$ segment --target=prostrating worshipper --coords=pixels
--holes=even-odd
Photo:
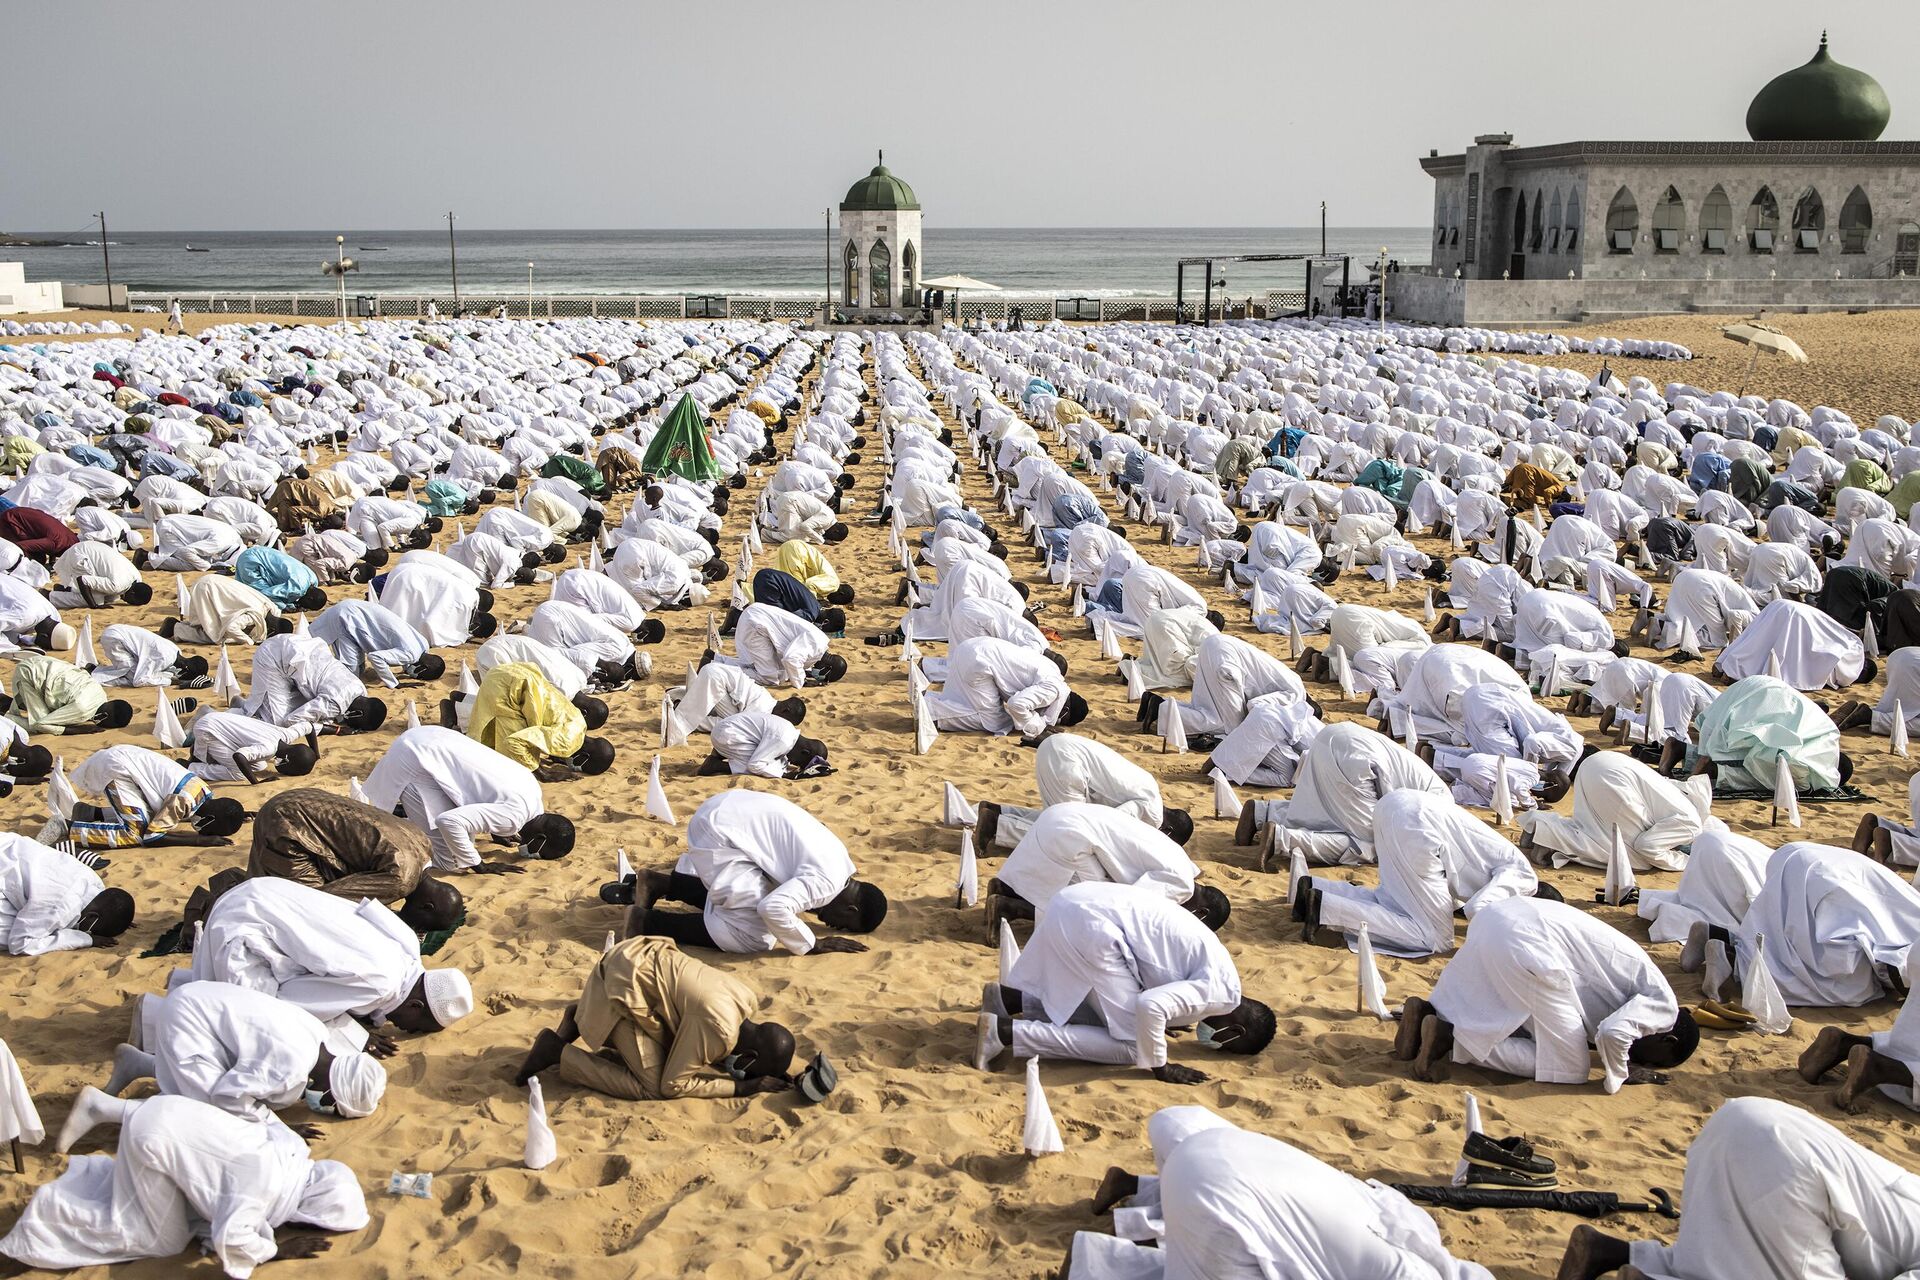
[[[736,658],[717,659],[746,669],[758,683],[772,687],[784,685],[800,688],[808,684],[832,683],[844,676],[848,665],[845,658],[829,652],[830,638],[823,630],[798,615],[770,604],[757,602],[747,605],[736,622],[735,638]]]
[[[1390,792],[1406,788],[1449,798],[1448,786],[1421,760],[1394,740],[1357,724],[1346,722],[1326,726],[1313,739],[1298,767],[1292,798],[1285,800],[1251,800],[1244,804],[1235,843],[1249,844],[1261,838],[1263,867],[1298,850],[1311,863],[1319,865],[1359,865],[1373,861],[1374,813],[1378,801]]]
[[[326,608],[327,596],[314,571],[295,557],[271,547],[253,546],[243,551],[234,562],[235,578],[265,595],[284,611],[297,609],[317,610]]]
[[[197,776],[210,783],[259,783],[277,777],[300,777],[311,773],[318,760],[318,748],[300,727],[280,727],[240,713],[203,707],[190,723],[187,743],[190,749],[188,768]]]
[[[1866,1004],[1887,995],[1902,996],[1914,944],[1920,939],[1920,891],[1897,873],[1851,850],[1802,840],[1784,845],[1767,861],[1764,882],[1738,926],[1730,930],[1700,920],[1692,926],[1681,962],[1683,971],[1707,970],[1705,983],[1710,999],[1739,994],[1748,960],[1764,937],[1763,955],[1784,1000],[1789,1006],[1850,1007]],[[1722,970],[1713,943],[1722,945],[1730,974]]]
[[[1722,649],[1739,636],[1755,618],[1761,606],[1749,591],[1728,575],[1701,568],[1684,568],[1674,576],[1663,611],[1657,617],[1644,608],[1630,631],[1630,638],[1644,633],[1653,647],[1672,650],[1682,643],[1689,623],[1696,641],[1702,649]]]
[[[188,587],[183,617],[163,619],[159,634],[166,639],[186,644],[260,644],[271,636],[290,632],[294,627],[264,595],[230,577],[210,573],[194,580]]]
[[[1685,848],[1704,826],[1710,805],[1710,785],[1701,778],[1693,789],[1662,777],[1656,770],[1626,754],[1608,751],[1588,755],[1575,766],[1572,783],[1573,812],[1566,816],[1543,810],[1522,813],[1520,850],[1529,852],[1537,847],[1558,867],[1573,863],[1599,868],[1607,867],[1616,833],[1623,841],[1634,871],[1684,870],[1687,860]]]
[[[61,553],[52,568],[59,585],[49,593],[49,601],[56,609],[103,608],[119,603],[144,607],[152,598],[152,589],[140,578],[138,569],[125,555],[101,542],[84,539]]]
[[[1516,601],[1513,642],[1500,654],[1524,666],[1541,650],[1553,645],[1583,655],[1627,656],[1628,643],[1615,640],[1611,620],[1592,603],[1579,596],[1538,587],[1523,593]]]
[[[431,648],[451,647],[491,636],[499,624],[492,613],[493,593],[479,586],[475,576],[453,564],[411,559],[411,552],[382,579],[374,579],[380,603],[419,633]]]
[[[77,541],[76,534],[51,513],[27,505],[12,504],[0,509],[0,538],[14,545],[27,557],[43,565],[51,564]]]
[[[888,900],[877,886],[855,879],[855,866],[844,844],[820,821],[789,800],[762,792],[735,789],[711,797],[696,810],[687,826],[687,849],[671,871],[642,871],[636,879],[604,885],[600,897],[611,904],[630,902],[625,935],[666,937],[684,945],[748,954],[784,949],[793,955],[862,952],[867,944],[849,937],[817,937],[801,916],[811,914],[829,929],[862,934],[874,932],[887,916]],[[694,906],[699,914],[656,908],[662,900]]]
[[[387,1086],[387,1071],[372,1054],[331,1043],[329,1029],[305,1009],[274,996],[225,982],[187,982],[163,997],[146,996],[138,1001],[139,1045],[124,1042],[115,1049],[113,1073],[102,1093],[116,1098],[137,1080],[154,1078],[159,1095],[187,1097],[243,1119],[277,1123],[276,1112],[303,1101],[315,1113],[359,1119],[373,1113]]]
[[[238,531],[225,521],[206,515],[181,513],[160,516],[153,526],[154,548],[134,551],[134,563],[144,569],[174,572],[202,572],[216,568],[231,568],[246,545]]]
[[[310,476],[306,467],[299,467],[291,474],[280,479],[264,503],[285,534],[293,535],[310,526],[318,528],[331,517],[336,517],[336,502],[326,488]]]
[[[445,673],[445,660],[429,652],[425,637],[389,609],[366,601],[350,599],[335,603],[316,615],[309,624],[310,634],[323,640],[347,669],[357,677],[366,669],[387,688],[397,688],[401,680],[431,683]]]
[[[900,638],[909,633],[918,641],[943,640],[947,638],[950,614],[963,602],[970,600],[990,600],[1016,612],[1026,611],[1029,592],[1026,584],[1009,581],[1002,566],[998,573],[979,561],[963,560],[944,572],[929,591],[922,583],[918,589],[925,603],[909,609],[899,628],[883,634],[882,643],[898,643]],[[915,583],[909,580],[902,583],[901,603],[916,591]]]
[[[993,637],[977,636],[950,647],[945,682],[940,691],[927,697],[928,708],[942,731],[975,731],[994,735],[1019,734],[1023,745],[1036,745],[1052,727],[1070,728],[1085,719],[1089,705],[1065,683],[1065,659],[1051,653],[1042,654]]]
[[[1224,617],[1213,610],[1204,612],[1188,608],[1174,608],[1155,612],[1142,628],[1142,653],[1134,662],[1144,688],[1151,691],[1188,688],[1193,684],[1194,667],[1200,646],[1224,626]]]
[[[104,628],[99,637],[100,656],[105,660],[91,673],[102,685],[121,687],[160,687],[207,688],[211,683],[207,658],[198,655],[184,656],[173,642],[132,624],[116,623]]]
[[[1369,650],[1385,648],[1424,650],[1433,644],[1420,622],[1393,611],[1343,603],[1333,608],[1327,619],[1329,642],[1325,652],[1306,648],[1296,663],[1295,670],[1316,680],[1334,680],[1338,660],[1353,663],[1359,655]]]
[[[566,697],[531,663],[504,663],[488,670],[480,682],[467,731],[469,736],[533,773],[538,780],[552,782],[605,773],[614,760],[615,751],[608,739],[589,736],[586,730],[604,725],[607,715],[605,704],[587,697],[584,708]]]
[[[263,803],[254,819],[247,875],[285,879],[352,901],[371,899],[389,904],[405,899],[395,914],[418,934],[451,929],[464,911],[463,896],[452,884],[427,874],[432,864],[432,845],[426,833],[401,816],[320,788],[302,787],[280,792]]]
[[[356,1173],[340,1161],[310,1159],[305,1141],[287,1127],[243,1119],[188,1097],[164,1096],[122,1101],[88,1088],[76,1104],[75,1141],[101,1122],[121,1125],[116,1155],[75,1156],[59,1178],[38,1188],[10,1232],[0,1240],[0,1253],[26,1266],[59,1270],[179,1256],[198,1240],[229,1277],[244,1278],[271,1260],[314,1257],[331,1245],[322,1232],[358,1231],[370,1221]]]
[[[1735,834],[1719,819],[1710,819],[1691,843],[1688,864],[1676,889],[1666,891],[1643,886],[1639,890],[1638,914],[1649,921],[1649,939],[1656,943],[1685,943],[1696,924],[1702,922],[1730,931],[1737,928],[1764,883],[1767,863],[1776,851],[1752,838]]]
[[[1224,892],[1210,886],[1197,886],[1200,872],[1178,843],[1134,817],[1104,805],[1081,802],[1049,804],[1032,823],[988,885],[986,901],[987,942],[996,941],[1002,920],[1033,920],[1045,910],[1058,892],[1082,881],[1116,883],[1160,893],[1189,910],[1217,933],[1224,926],[1231,910]]]
[[[804,717],[805,701],[797,696],[777,701],[744,668],[715,660],[705,660],[698,668],[675,703],[676,710],[693,732],[709,731],[713,725],[744,711],[772,712],[782,707],[789,708],[783,718],[793,718],[793,724],[801,723]]]
[[[708,593],[704,582],[716,581],[727,572],[725,560],[718,561],[719,575],[710,576],[705,572],[715,562],[711,556],[702,561],[700,574],[681,556],[659,542],[640,537],[629,537],[619,545],[606,566],[609,580],[630,595],[638,608],[649,611],[678,609],[705,602]]]
[[[643,643],[656,642],[665,631],[657,619],[649,619],[638,633],[622,632],[616,625],[579,606],[551,598],[537,605],[528,621],[524,635],[566,655],[581,672],[597,683],[612,686],[633,681],[650,668],[650,659],[643,657],[635,646],[636,638]]]
[[[810,622],[829,635],[843,633],[846,625],[845,611],[837,607],[822,608],[817,597],[798,578],[779,570],[767,568],[756,571],[752,583],[752,601],[770,605],[794,614]],[[731,634],[738,621],[740,609],[730,606],[721,624],[722,635]]]
[[[1540,803],[1553,804],[1569,789],[1572,772],[1581,756],[1593,750],[1564,717],[1537,703],[1528,692],[1500,682],[1471,686],[1459,693],[1460,736],[1468,753],[1506,759],[1535,767],[1543,778]],[[1443,777],[1459,770],[1451,747],[1435,748],[1435,765]]]
[[[37,648],[43,650],[68,649],[76,642],[77,634],[72,627],[62,622],[58,612],[45,595],[12,575],[0,574],[0,637],[1,653],[17,648]]]
[[[1204,639],[1195,658],[1192,699],[1181,706],[1180,714],[1190,742],[1197,737],[1202,748],[1210,749],[1245,718],[1248,704],[1253,698],[1278,693],[1306,703],[1307,696],[1300,678],[1286,663],[1236,636],[1219,633]],[[1143,731],[1157,731],[1166,699],[1156,692],[1143,693],[1139,707],[1139,722]]]
[[[1867,659],[1861,637],[1811,605],[1781,598],[1767,605],[1719,655],[1714,668],[1735,681],[1766,673],[1777,658],[1780,678],[1796,689],[1809,690],[1870,683],[1878,676],[1877,664]]]
[[[0,929],[8,954],[21,957],[114,944],[134,920],[135,902],[124,889],[109,889],[95,872],[64,852],[19,835],[0,833]]]
[[[1740,679],[1719,693],[1697,720],[1698,744],[1683,753],[1691,770],[1712,776],[1716,791],[1736,792],[1773,791],[1780,762],[1784,757],[1798,792],[1831,792],[1848,782],[1853,770],[1852,760],[1841,750],[1840,730],[1820,707],[1781,679],[1759,675]],[[1669,741],[1663,764],[1682,754],[1679,744]]]
[[[1129,567],[1121,578],[1107,580],[1087,603],[1087,616],[1090,627],[1099,614],[1103,614],[1119,635],[1141,635],[1147,621],[1159,610],[1185,608],[1206,612],[1208,606],[1200,592],[1168,570],[1138,560]],[[915,636],[921,635],[916,623]]]
[[[648,619],[647,613],[630,594],[606,574],[581,567],[566,570],[553,579],[549,600],[573,604],[603,619],[617,629],[645,643],[657,643],[664,635],[664,624],[656,619]]]
[[[713,750],[695,771],[699,776],[746,775],[774,778],[818,777],[832,772],[825,743],[801,735],[798,726],[806,708],[799,699],[791,699],[766,711],[742,711],[713,723],[709,730]]]
[[[327,642],[316,636],[285,633],[270,638],[255,648],[248,696],[233,705],[235,711],[273,725],[297,729],[302,734],[351,734],[375,731],[386,721],[386,702],[367,695],[363,682],[333,652]]]
[[[302,1008],[328,1026],[330,1044],[385,1056],[393,1048],[385,1035],[373,1040],[367,1027],[393,1026],[404,1032],[429,1033],[446,1028],[473,1010],[472,988],[464,974],[454,968],[423,969],[419,937],[383,904],[369,900],[353,901],[283,879],[258,876],[231,887],[212,904],[188,969],[176,970],[167,983],[169,992],[194,982],[224,982],[277,997]]]
[[[322,585],[369,582],[389,561],[392,555],[385,549],[372,549],[343,527],[323,527],[297,537],[286,547],[290,554],[311,570]]]
[[[381,810],[403,812],[406,820],[430,835],[432,865],[444,872],[523,873],[524,865],[483,859],[476,844],[483,834],[499,844],[513,844],[520,859],[557,860],[571,853],[577,833],[568,817],[546,812],[539,782],[533,772],[470,737],[439,726],[424,725],[400,733],[366,779],[363,790],[369,805]]]
[[[1371,889],[1324,877],[1305,877],[1295,889],[1294,915],[1309,942],[1321,927],[1341,930],[1353,944],[1363,924],[1369,928],[1373,945],[1388,954],[1413,957],[1449,953],[1454,949],[1454,916],[1457,908],[1471,922],[1484,909],[1516,897],[1550,896],[1523,854],[1493,828],[1448,798],[1417,790],[1400,790],[1383,796],[1374,809],[1373,845],[1380,870],[1379,886]]]
[[[1275,1276],[1295,1280],[1493,1280],[1485,1268],[1450,1257],[1433,1218],[1399,1193],[1375,1181],[1357,1179],[1280,1140],[1250,1132],[1199,1106],[1164,1107],[1148,1119],[1147,1129],[1157,1175],[1136,1175],[1111,1167],[1093,1202],[1096,1214],[1115,1207],[1116,1232],[1127,1214],[1131,1236],[1149,1236],[1158,1246],[1112,1235],[1077,1231],[1060,1275],[1063,1280],[1147,1280]]]
[[[532,585],[548,571],[541,569],[542,557],[535,551],[524,551],[497,537],[481,532],[472,532],[458,538],[450,544],[445,554],[447,559],[471,572],[482,587],[497,588],[515,585]]]
[[[987,802],[979,804],[977,834],[983,847],[1014,848],[1046,807],[1067,802],[1086,802],[1107,806],[1149,825],[1182,846],[1191,838],[1195,824],[1187,810],[1165,807],[1154,775],[1099,741],[1076,734],[1057,733],[1048,735],[1036,749],[1034,769],[1041,802],[1040,809]]]
[[[774,557],[773,568],[799,579],[824,605],[845,606],[852,603],[855,597],[852,586],[842,581],[828,558],[817,546],[805,541],[795,540],[781,543]]]
[[[12,695],[0,694],[0,709],[28,735],[73,735],[126,727],[132,721],[132,705],[122,700],[108,700],[103,685],[89,672],[51,655],[28,652],[16,661],[11,681]]]
[[[1585,1223],[1574,1228],[1555,1280],[1596,1280],[1611,1273],[1625,1280],[1908,1280],[1920,1271],[1920,1179],[1802,1109],[1774,1099],[1744,1097],[1727,1101],[1708,1119],[1688,1151],[1682,1193],[1685,1209],[1674,1243],[1622,1240]]]
[[[1324,726],[1310,700],[1293,698],[1290,693],[1278,692],[1258,696],[1248,701],[1245,718],[1210,751],[1205,771],[1219,770],[1232,784],[1265,787],[1293,787],[1300,762],[1311,743]]]
[[[1009,1046],[1020,1059],[1035,1057],[1135,1066],[1170,1084],[1198,1084],[1210,1078],[1204,1072],[1168,1062],[1168,1031],[1193,1026],[1199,1045],[1240,1055],[1256,1055],[1271,1042],[1277,1025],[1270,1007],[1242,996],[1240,979],[1230,954],[1201,919],[1161,893],[1121,884],[1085,881],[1056,892],[1004,984],[989,983],[978,1026],[974,1065],[985,1072]]]
[[[69,779],[77,795],[99,797],[101,803],[76,803],[63,836],[84,851],[149,845],[223,846],[248,817],[239,802],[216,796],[206,782],[181,765],[153,750],[130,744],[122,744],[95,751],[70,772]]]
[[[1410,998],[1403,1009],[1392,1055],[1411,1063],[1414,1077],[1427,1082],[1444,1078],[1447,1060],[1550,1084],[1583,1084],[1590,1080],[1592,1051],[1599,1051],[1604,1091],[1615,1094],[1624,1084],[1665,1084],[1665,1072],[1686,1062],[1698,1047],[1699,1029],[1647,953],[1629,937],[1604,922],[1562,902],[1527,897],[1507,899],[1480,912],[1427,999]]]
[[[684,953],[671,938],[641,936],[626,939],[601,956],[590,969],[578,1000],[567,1008],[558,1027],[539,1032],[514,1078],[519,1086],[557,1066],[561,1080],[623,1100],[719,1099],[788,1091],[794,1085],[788,1074],[796,1041],[781,1023],[755,1021],[761,1001],[743,982]]]

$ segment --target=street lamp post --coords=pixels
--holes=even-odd
[[[1383,342],[1387,335],[1387,283],[1388,249],[1383,245],[1379,252],[1380,256],[1379,279],[1380,283],[1379,292],[1380,321],[1381,335]]]
[[[530,321],[534,318],[534,262],[528,262],[528,317]]]
[[[336,235],[337,260],[339,268],[337,276],[339,282],[338,293],[340,319],[343,324],[347,318],[347,310],[345,288],[344,235]]]

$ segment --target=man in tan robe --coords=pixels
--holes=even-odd
[[[290,535],[300,534],[308,524],[316,526],[339,509],[332,494],[322,485],[304,475],[297,474],[283,479],[263,504],[271,512],[282,531]]]
[[[745,984],[683,952],[668,938],[642,936],[627,939],[602,956],[590,971],[578,1002],[567,1010],[558,1028],[540,1032],[515,1077],[519,1085],[557,1065],[562,1080],[621,1099],[731,1098],[792,1088],[787,1072],[795,1041],[784,1025],[751,1021],[760,1000]]]

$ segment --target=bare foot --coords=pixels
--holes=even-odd
[[[1418,1052],[1413,1061],[1412,1073],[1416,1079],[1431,1083],[1443,1081],[1448,1073],[1448,1057],[1452,1047],[1453,1037],[1450,1024],[1436,1014],[1429,1013],[1423,1018],[1420,1029],[1420,1040]]]
[[[1866,1038],[1853,1035],[1840,1028],[1831,1026],[1821,1029],[1815,1040],[1800,1056],[1797,1066],[1799,1076],[1809,1084],[1816,1084],[1829,1072],[1842,1064],[1856,1045],[1867,1043]]]
[[[1864,1110],[1867,1098],[1883,1084],[1912,1084],[1912,1077],[1890,1059],[1874,1052],[1870,1044],[1858,1044],[1848,1053],[1845,1077],[1834,1093],[1834,1103],[1841,1109],[1850,1113]]]
[[[1879,824],[1878,815],[1871,813],[1864,815],[1857,827],[1850,845],[1856,853],[1866,854],[1872,848]]]
[[[1258,810],[1256,804],[1248,803],[1243,806],[1235,831],[1234,842],[1236,846],[1245,846],[1253,844],[1258,828],[1257,816]]]
[[[516,1085],[525,1086],[530,1078],[558,1065],[567,1043],[555,1030],[543,1029],[536,1037],[526,1057],[515,1074],[514,1081]]]
[[[1430,1003],[1420,997],[1411,997],[1406,1001],[1401,1013],[1391,1056],[1397,1061],[1412,1061],[1418,1052],[1420,1031],[1426,1017],[1434,1011]]]
[[[1095,1215],[1107,1213],[1121,1201],[1137,1193],[1139,1189],[1139,1177],[1118,1166],[1112,1166],[1107,1171],[1093,1198],[1092,1211]]]
[[[1572,1231],[1555,1280],[1592,1280],[1626,1266],[1629,1253],[1626,1242],[1606,1234],[1587,1224],[1580,1224]]]

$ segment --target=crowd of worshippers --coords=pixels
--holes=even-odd
[[[0,630],[20,650],[6,769],[50,792],[42,838],[7,838],[0,903],[14,955],[113,944],[135,915],[101,851],[164,843],[223,844],[251,822],[250,857],[191,893],[177,922],[191,961],[135,1006],[107,1083],[76,1100],[59,1146],[117,1123],[119,1155],[82,1157],[32,1199],[0,1253],[54,1268],[169,1254],[203,1234],[232,1275],[277,1255],[276,1228],[356,1229],[368,1220],[356,1179],[271,1116],[292,1103],[351,1118],[377,1106],[396,1035],[437,1032],[473,1008],[465,976],[423,963],[422,944],[465,920],[457,875],[511,872],[572,852],[576,833],[542,788],[610,767],[609,704],[649,672],[663,612],[700,605],[731,576],[725,620],[663,710],[663,731],[709,736],[702,771],[784,779],[828,771],[827,744],[802,736],[806,687],[839,680],[850,588],[826,558],[856,518],[890,526],[901,551],[900,623],[868,643],[947,646],[914,662],[937,730],[1011,736],[1033,749],[1039,805],[987,800],[970,820],[985,856],[984,941],[1032,928],[971,1021],[976,1068],[1013,1056],[1106,1064],[1188,1086],[1210,1075],[1176,1059],[1262,1055],[1277,1036],[1274,1009],[1241,990],[1231,902],[1185,851],[1195,825],[1121,749],[1072,732],[1089,714],[1055,645],[1068,625],[1139,645],[1114,674],[1137,691],[1139,731],[1182,737],[1227,784],[1253,789],[1233,835],[1288,878],[1302,942],[1451,958],[1428,994],[1408,999],[1381,1051],[1427,1081],[1457,1066],[1556,1085],[1658,1085],[1689,1063],[1705,1031],[1749,1028],[1748,983],[1791,1006],[1856,1007],[1908,991],[1920,895],[1894,868],[1920,864],[1920,813],[1862,819],[1851,850],[1802,841],[1771,851],[1712,816],[1716,798],[1829,800],[1849,794],[1845,731],[1889,732],[1914,703],[1918,536],[1900,523],[1920,494],[1920,451],[1896,418],[1862,431],[1839,412],[1457,356],[1319,325],[1251,323],[1173,343],[1155,327],[798,338],[783,327],[558,323],[261,330],[43,354],[0,388],[15,482],[0,536],[20,535]],[[516,1070],[630,1100],[827,1092],[835,1080],[741,979],[688,953],[860,953],[890,907],[821,818],[771,790],[727,790],[698,806],[676,862],[626,873],[599,891],[617,936]],[[1196,1108],[1168,1108],[1148,1125],[1157,1175],[1111,1171],[1093,1200],[1115,1233],[1076,1235],[1063,1275],[1489,1274],[1448,1254],[1430,1217],[1403,1197]],[[1797,1108],[1751,1099],[1724,1106],[1693,1144],[1687,1224],[1671,1247],[1575,1231],[1559,1274],[1786,1280],[1806,1267],[1892,1280],[1920,1267],[1914,1179]],[[182,700],[187,758],[116,744],[57,774],[38,735],[126,727],[113,685],[211,689],[221,676],[200,646],[254,644],[253,687],[224,711]],[[211,789],[312,771],[324,736],[381,729],[389,692],[443,679],[441,649],[471,652],[475,674],[393,742],[352,797],[295,787],[248,811]],[[1920,1108],[1920,1012],[1884,1031],[1825,1028],[1797,1065],[1850,1111],[1881,1095]],[[1651,938],[1702,975],[1703,1000],[1686,1008],[1643,946],[1560,896],[1541,872],[1571,863],[1678,880],[1637,890]],[[142,569],[198,574],[160,630],[108,626],[90,670],[63,609],[150,604]],[[704,483],[646,465],[674,396],[716,411]],[[1444,617],[1334,602],[1325,588],[1358,574],[1447,596]],[[723,519],[752,466],[767,473],[738,562],[720,551]],[[1031,542],[1046,583],[1079,602],[1069,622],[1014,579],[1009,545]],[[1108,506],[1197,557],[1193,575],[1149,564]],[[1188,577],[1220,586],[1293,661],[1235,634]],[[886,476],[869,512],[842,510],[873,431]],[[539,582],[552,594],[523,620],[500,617],[493,592]],[[1361,703],[1377,723],[1327,723],[1309,682]],[[1003,509],[980,511],[961,492],[974,466]],[[1807,695],[1878,681],[1887,654],[1880,702]],[[1596,752],[1568,718],[1591,716],[1618,749]],[[1749,1201],[1786,1185],[1781,1212],[1751,1223]],[[1841,1229],[1818,1206],[1843,1193],[1862,1209]],[[1472,811],[1512,808],[1518,842]],[[1373,887],[1320,870],[1376,864]]]

